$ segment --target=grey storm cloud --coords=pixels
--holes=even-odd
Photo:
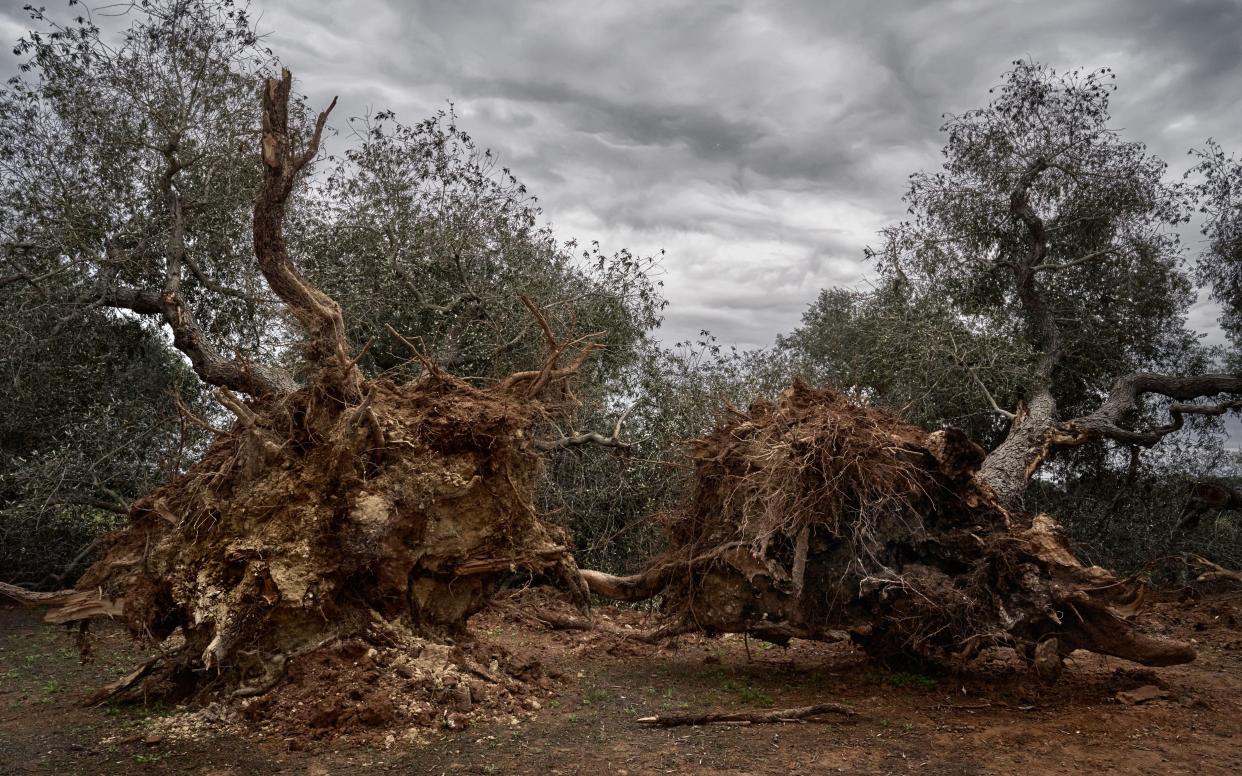
[[[1175,175],[1186,165],[1186,150],[1213,136],[1231,151],[1242,147],[1242,3],[1237,0],[1044,0],[898,0],[870,3],[825,0],[728,2],[655,0],[518,2],[382,0],[255,0],[253,8],[274,52],[290,67],[314,105],[340,94],[339,119],[384,107],[410,123],[454,101],[464,127],[535,191],[558,234],[646,254],[667,250],[661,273],[670,304],[664,336],[670,342],[710,328],[723,340],[747,347],[768,345],[778,332],[790,330],[822,287],[863,286],[869,274],[861,253],[882,226],[902,217],[907,175],[939,164],[941,116],[983,105],[1012,60],[1030,57],[1061,69],[1112,67],[1118,73],[1114,123],[1170,162]],[[0,33],[14,40],[27,25],[17,0],[0,14]],[[1214,332],[1214,308],[1201,303],[1191,317],[1199,329]]]

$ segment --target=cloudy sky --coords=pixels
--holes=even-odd
[[[340,94],[338,117],[388,107],[410,123],[454,100],[468,132],[493,149],[538,196],[559,234],[643,253],[667,250],[662,276],[670,303],[664,337],[670,342],[709,328],[727,342],[760,347],[794,325],[821,287],[866,283],[862,251],[882,225],[901,216],[905,176],[939,162],[941,114],[980,106],[1014,58],[1035,58],[1062,69],[1110,66],[1118,73],[1114,123],[1181,169],[1187,148],[1212,135],[1233,151],[1242,146],[1242,0],[1047,1],[721,2],[670,0],[517,2],[378,0],[256,0],[254,8],[275,52],[288,64],[316,105]],[[27,26],[21,0],[1,0],[0,33],[12,41]],[[1213,329],[1211,309],[1201,305],[1193,317],[1202,330]]]
[[[1034,58],[1060,68],[1111,66],[1118,72],[1114,122],[1179,168],[1188,148],[1211,136],[1242,152],[1242,2],[1231,0],[869,2],[741,2],[669,1],[456,2],[261,0],[262,26],[272,32],[271,44],[314,99],[340,93],[346,112],[386,106],[413,121],[453,99],[468,130],[502,157],[541,199],[559,234],[641,252],[667,251],[663,276],[670,301],[665,337],[673,340],[709,328],[727,342],[759,347],[793,326],[820,288],[865,283],[862,249],[884,224],[900,217],[906,175],[939,162],[941,114],[982,105],[1013,59]],[[1209,326],[1212,316],[1201,310],[1196,322]]]

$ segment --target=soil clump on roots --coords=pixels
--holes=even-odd
[[[402,387],[384,380],[366,383],[361,405],[331,411],[311,406],[321,399],[312,388],[298,391],[259,409],[214,443],[197,466],[134,505],[131,526],[111,538],[102,557],[81,579],[76,607],[95,605],[120,613],[135,634],[161,641],[179,629],[185,640],[181,672],[210,672],[228,668],[262,683],[275,661],[312,651],[326,640],[365,638],[379,646],[426,636],[462,637],[466,619],[484,605],[499,574],[520,568],[537,572],[572,563],[559,530],[540,521],[531,504],[541,465],[525,433],[534,417],[533,405],[500,391],[481,390],[441,373]],[[319,417],[323,425],[307,427],[311,417]]]
[[[841,393],[796,382],[774,402],[758,401],[745,412],[730,409],[714,430],[691,444],[695,473],[685,509],[665,519],[670,548],[641,574],[624,578],[583,570],[592,592],[628,601],[661,595],[674,629],[746,633],[781,644],[795,637],[823,640],[852,639],[873,655],[890,661],[961,665],[992,649],[1014,650],[1049,679],[1061,671],[1061,657],[1079,648],[1153,665],[1170,665],[1194,659],[1190,645],[1140,633],[1129,621],[1142,602],[1143,588],[1099,567],[1085,567],[1074,557],[1060,528],[1051,517],[1010,512],[973,476],[985,453],[955,428],[928,433],[882,410],[852,401]]]

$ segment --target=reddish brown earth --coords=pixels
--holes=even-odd
[[[549,632],[506,612],[488,611],[470,621],[482,644],[469,647],[477,657],[492,653],[525,670],[523,689],[466,712],[430,719],[431,728],[391,727],[389,704],[402,702],[396,676],[343,649],[337,665],[290,665],[290,671],[339,671],[322,696],[257,701],[246,719],[151,705],[80,708],[74,701],[138,663],[145,655],[119,628],[97,627],[92,662],[80,663],[75,632],[43,624],[32,611],[0,607],[0,773],[86,774],[124,772],[230,775],[355,773],[363,767],[380,772],[423,774],[589,773],[595,776],[660,773],[1049,774],[1237,774],[1242,770],[1242,595],[1232,593],[1190,603],[1157,603],[1143,619],[1151,631],[1195,640],[1201,658],[1187,665],[1152,671],[1118,659],[1075,653],[1060,683],[1044,687],[1027,674],[1008,674],[1002,660],[987,674],[952,677],[894,673],[871,663],[849,646],[796,641],[787,649],[733,637],[682,637],[674,647],[653,647],[603,633]],[[664,712],[739,711],[798,706],[826,701],[846,702],[861,714],[793,724],[652,729],[634,722],[639,717]],[[652,624],[638,611],[599,610],[614,622],[644,629]],[[343,736],[322,718],[314,727],[316,703],[351,722]],[[1124,704],[1118,693],[1157,697],[1135,705]]]

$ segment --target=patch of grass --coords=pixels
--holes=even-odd
[[[938,685],[938,680],[934,678],[923,674],[904,672],[896,672],[889,676],[888,681],[891,686],[897,688],[902,688],[926,690],[934,689]]]
[[[157,763],[166,758],[169,755],[166,753],[138,753],[133,756],[134,762],[141,764],[150,764]]]
[[[720,686],[723,691],[736,695],[738,700],[744,703],[755,705],[771,705],[774,701],[766,692],[749,684],[743,684],[733,679],[724,677],[722,673]]]
[[[737,693],[740,700],[749,704],[770,706],[774,700],[764,691],[748,685],[741,688]]]
[[[600,688],[590,688],[584,695],[581,701],[582,705],[588,706],[602,703],[608,700],[610,697],[608,692]]]

